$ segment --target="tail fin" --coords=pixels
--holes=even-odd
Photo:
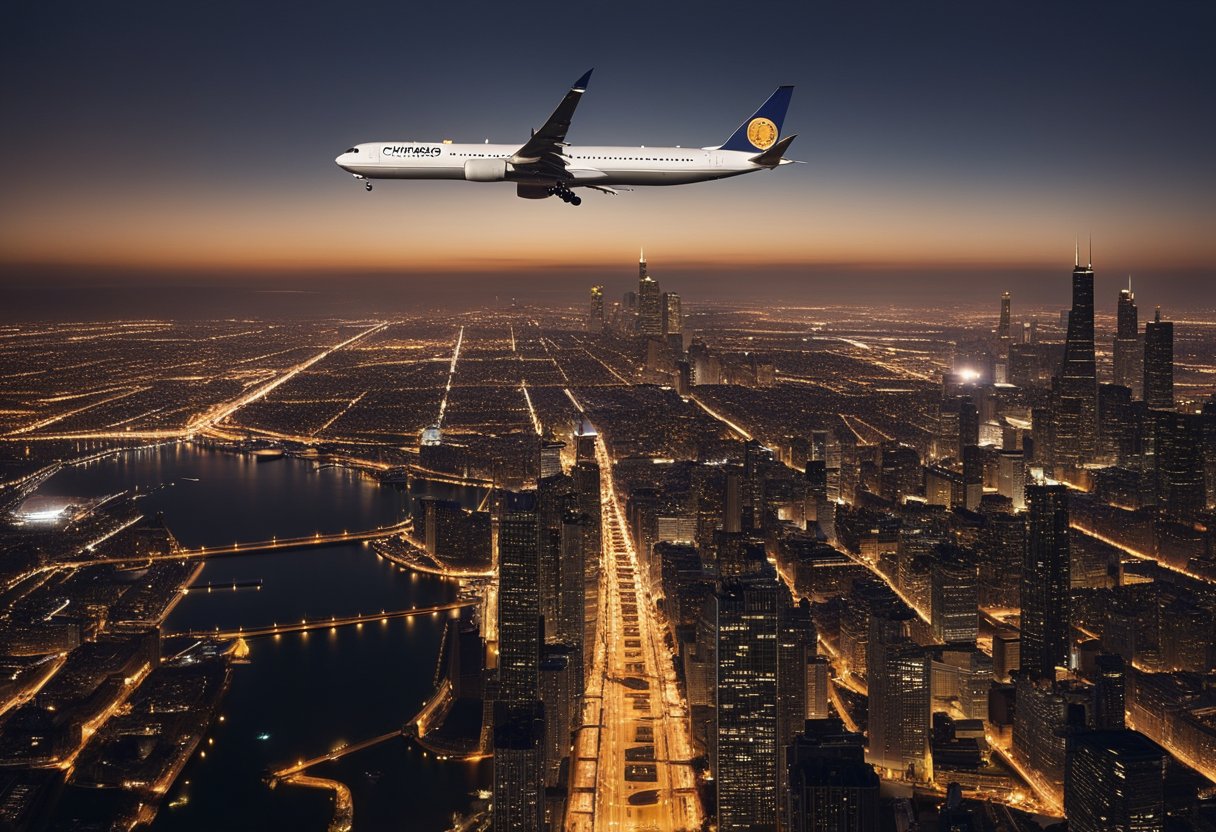
[[[783,121],[791,100],[793,89],[793,85],[785,85],[778,88],[751,117],[742,124],[719,149],[750,152],[764,152],[778,142]]]
[[[780,140],[770,148],[757,155],[751,157],[749,161],[762,166],[772,168],[792,161],[783,157],[795,137],[795,133]]]

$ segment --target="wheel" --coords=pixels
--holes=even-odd
[[[373,186],[371,182],[367,182],[365,186],[366,191],[370,192],[373,188]]]
[[[580,206],[582,201],[581,197],[575,196],[570,197],[570,203],[575,206]]]

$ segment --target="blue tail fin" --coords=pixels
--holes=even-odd
[[[726,150],[743,151],[751,153],[762,152],[773,146],[778,140],[785,115],[791,101],[793,85],[785,85],[778,88],[751,117],[744,122],[719,149]]]

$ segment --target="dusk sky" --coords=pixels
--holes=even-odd
[[[293,3],[34,2],[9,3],[0,37],[0,87],[4,116],[0,164],[0,266],[9,276],[38,265],[195,271],[462,272],[628,265],[641,245],[669,270],[870,268],[883,275],[907,268],[1069,269],[1074,233],[1093,235],[1100,274],[1204,274],[1216,255],[1216,64],[1211,45],[1216,15],[1212,3],[742,3],[491,5],[432,2]],[[573,143],[717,145],[780,83],[797,85],[784,132],[798,134],[790,155],[807,163],[721,182],[584,197],[582,207],[517,199],[511,184],[383,182],[370,194],[331,160],[351,143],[396,139],[523,142],[589,66],[596,71],[568,136]]]

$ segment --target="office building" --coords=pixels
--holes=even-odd
[[[665,336],[682,335],[683,331],[681,301],[680,294],[673,292],[663,292],[662,297],[662,331]]]
[[[878,828],[879,778],[873,767],[864,761],[863,738],[861,734],[845,731],[839,718],[808,719],[803,730],[790,747],[788,768],[789,794],[788,828],[794,832],[876,832]]]
[[[931,571],[931,623],[933,635],[938,642],[948,644],[974,644],[978,635],[978,570],[974,551],[950,544],[942,543],[935,546]]]
[[[637,330],[640,335],[647,337],[663,337],[663,315],[661,294],[659,284],[648,273],[644,253],[640,256],[639,265],[638,313],[638,325]]]
[[[1167,758],[1163,749],[1150,739],[1134,731],[1124,729],[1083,732],[1073,737],[1069,753],[1065,789],[1065,808],[1070,832],[1160,832],[1165,826],[1164,780]]]
[[[1150,408],[1168,410],[1174,408],[1173,373],[1173,322],[1161,321],[1160,308],[1158,307],[1153,321],[1146,324],[1144,339],[1143,388],[1144,399]]]
[[[788,593],[772,576],[763,574],[726,580],[715,598],[717,639],[716,732],[714,773],[717,785],[718,827],[723,832],[775,832],[778,826],[779,766],[778,741],[778,676],[779,610],[782,603],[787,603]]]
[[[499,701],[494,704],[493,751],[493,832],[541,832],[543,825],[543,773],[545,718],[543,705],[539,700],[514,703]]]
[[[869,762],[895,776],[918,782],[929,781],[932,776],[930,749],[931,663],[926,649],[916,645],[908,636],[909,628],[914,617],[910,610],[874,610],[869,617],[869,631],[866,658],[869,711]]]
[[[603,288],[602,284],[591,287],[590,293],[591,297],[590,302],[590,309],[587,327],[589,333],[599,333],[603,331],[605,322]]]
[[[499,527],[498,662],[498,684],[500,700],[515,703],[538,700],[537,672],[541,639],[541,622],[539,580],[539,558],[538,503],[536,492],[508,492],[503,494]]]
[[[1097,431],[1097,387],[1094,340],[1094,273],[1091,262],[1085,267],[1079,266],[1079,250],[1072,276],[1072,306],[1068,316],[1064,359],[1058,381],[1057,396],[1055,459],[1059,464],[1079,466],[1089,461],[1095,452]]]
[[[1067,488],[1062,485],[1037,484],[1028,487],[1028,530],[1021,584],[1021,632],[1020,656],[1022,670],[1054,677],[1054,667],[1066,665],[1071,632],[1070,615],[1071,559],[1069,540],[1069,505]]]
[[[1139,399],[1143,397],[1143,352],[1139,332],[1137,308],[1130,278],[1128,288],[1120,290],[1117,315],[1117,330],[1113,345],[1114,374],[1113,378],[1114,384],[1128,388],[1134,398]]]

